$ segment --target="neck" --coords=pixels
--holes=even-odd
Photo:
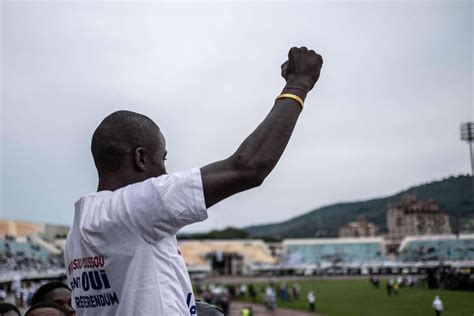
[[[99,176],[98,188],[97,191],[103,191],[105,190],[110,191],[114,191],[128,185],[146,180],[149,177],[144,177],[144,175],[138,174],[127,175],[121,174],[111,174],[109,175]]]
[[[99,175],[98,187],[97,191],[103,191],[105,190],[110,191],[114,191],[123,187],[136,183],[144,181],[152,177],[157,177],[161,175],[167,173],[165,172],[158,174],[150,175],[149,173],[141,172],[143,173],[131,172],[123,172],[119,173],[115,173],[102,175]]]
[[[99,179],[97,191],[114,191],[120,188],[124,187],[128,185],[127,183],[120,183],[116,181],[112,181],[111,179]]]

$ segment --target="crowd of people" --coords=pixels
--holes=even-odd
[[[386,291],[389,296],[394,295],[398,295],[401,288],[407,288],[420,287],[424,288],[426,286],[425,279],[416,276],[408,275],[406,276],[390,277],[386,285]],[[379,281],[378,277],[372,277],[371,282],[375,287],[379,287]]]
[[[284,282],[276,284],[272,278],[268,283],[257,288],[254,284],[248,284],[234,285],[198,284],[196,294],[205,302],[217,306],[227,315],[230,310],[230,305],[233,300],[248,301],[255,303],[262,303],[269,310],[273,310],[277,308],[277,302],[299,301],[301,297],[301,286],[296,282],[290,285]],[[308,308],[311,312],[316,310],[316,294],[311,290],[306,293],[306,299],[308,303]],[[245,306],[240,313],[243,315],[252,315],[252,306]]]
[[[20,309],[29,305],[29,308],[23,316],[68,316],[75,315],[75,312],[71,304],[71,290],[67,285],[59,281],[52,281],[41,284],[32,284],[28,287],[24,288],[15,284],[15,281],[12,285],[12,290],[15,296],[15,304],[9,303],[4,301],[0,302],[0,315],[22,316],[21,315]]]
[[[450,268],[446,268],[440,272],[438,277],[440,286],[445,289],[454,290],[474,290],[474,280],[470,276],[469,271],[464,271]]]

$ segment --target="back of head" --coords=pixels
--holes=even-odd
[[[138,147],[143,147],[149,149],[157,149],[156,147],[160,146],[161,134],[159,127],[147,116],[133,112],[124,110],[112,113],[103,120],[94,132],[92,139],[91,149],[95,164],[100,175],[119,171],[125,158],[132,153]]]
[[[19,310],[15,305],[8,303],[0,303],[0,315],[5,315],[10,312],[11,313],[7,315],[14,315],[15,312],[18,316],[22,315],[21,314]]]
[[[57,281],[54,281],[46,283],[38,288],[32,297],[31,301],[31,305],[33,305],[46,301],[46,300],[45,296],[50,292],[58,288],[64,288],[70,291],[69,287],[65,284],[61,282]]]

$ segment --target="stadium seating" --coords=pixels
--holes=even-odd
[[[456,239],[428,239],[412,240],[403,245],[400,250],[399,259],[406,262],[425,261],[433,260],[434,261],[445,261],[474,260],[474,238],[468,239]]]
[[[26,279],[45,277],[56,277],[64,273],[64,263],[62,254],[55,254],[38,245],[30,240],[21,241],[13,239],[2,239],[0,242],[0,282],[11,282],[17,278]]]
[[[12,241],[0,240],[0,253],[8,253],[14,254],[18,256],[23,256],[23,257],[36,259],[45,260],[49,257],[49,252],[31,243],[25,242]]]
[[[381,241],[363,242],[352,241],[342,242],[340,241],[334,242],[329,241],[322,243],[291,243],[286,245],[287,253],[287,258],[293,258],[293,261],[298,261],[303,264],[314,264],[324,262],[339,263],[370,262],[383,260],[383,247]]]

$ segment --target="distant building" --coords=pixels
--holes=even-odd
[[[405,197],[397,206],[388,208],[387,217],[388,238],[392,240],[401,240],[407,236],[430,235],[438,235],[449,234],[451,233],[451,229],[449,221],[449,215],[445,212],[440,210],[438,206],[433,200],[425,201],[417,201],[415,196],[410,195]]]
[[[377,226],[370,222],[368,222],[366,217],[359,217],[358,221],[351,222],[347,224],[340,227],[339,230],[338,235],[340,238],[344,238],[372,237],[376,236],[377,230]]]

